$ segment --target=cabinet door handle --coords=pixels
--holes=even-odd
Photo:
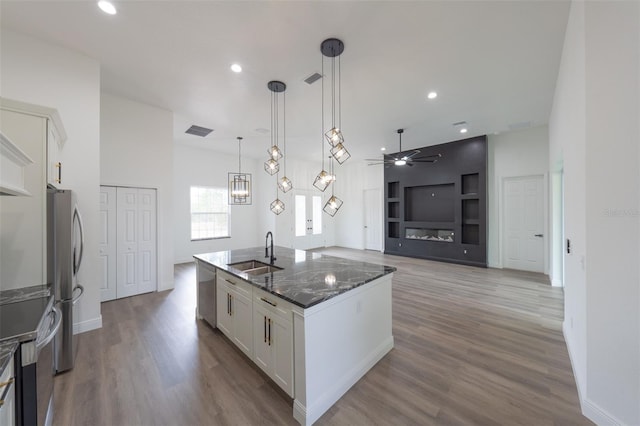
[[[264,341],[266,344],[267,340],[267,320],[266,316],[263,316],[264,320]]]
[[[61,183],[61,172],[62,164],[61,162],[57,162],[55,166],[58,170],[58,177],[55,181],[58,183]]]
[[[277,305],[277,303],[274,303],[270,301],[267,299],[261,297],[260,300],[261,300],[266,303],[274,307],[278,306]]]
[[[229,297],[230,301],[230,315],[233,316],[233,297],[230,293]]]
[[[231,284],[235,286],[236,284],[236,282],[226,279],[224,280]]]
[[[269,317],[268,322],[268,345],[271,346],[271,320]]]

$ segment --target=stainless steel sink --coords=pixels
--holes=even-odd
[[[233,263],[226,265],[239,271],[244,272],[250,275],[259,275],[276,271],[282,270],[282,268],[272,265],[267,264],[256,260],[252,260],[248,261],[240,262]]]
[[[245,270],[244,272],[250,275],[260,275],[272,272],[278,271],[284,269],[279,267],[271,265],[265,265],[267,266],[262,266],[257,268]]]

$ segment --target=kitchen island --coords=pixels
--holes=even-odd
[[[339,258],[306,251],[275,247],[274,262],[265,256],[265,248],[253,248],[196,255],[198,287],[198,302],[197,315],[219,329],[293,399],[293,417],[303,425],[311,425],[393,347],[391,285],[395,268]]]

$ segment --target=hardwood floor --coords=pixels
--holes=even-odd
[[[321,425],[496,425],[559,425],[592,424],[581,414],[574,379],[561,330],[563,297],[562,290],[550,287],[544,275],[514,271],[476,268],[339,248],[317,250],[331,255],[397,266],[393,284],[393,331],[396,347],[334,405],[316,424]],[[218,331],[195,319],[195,268],[193,264],[175,265],[175,290],[138,296],[102,304],[103,328],[80,335],[76,368],[55,378],[55,425],[294,425],[291,401]]]

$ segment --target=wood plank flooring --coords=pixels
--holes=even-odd
[[[544,275],[514,271],[476,268],[339,248],[326,248],[318,252],[398,267],[393,283],[393,331],[396,347],[317,421],[318,425],[575,425],[591,423],[581,415],[575,383],[561,330],[563,290],[550,287]],[[80,335],[78,357],[75,369],[55,378],[54,425],[295,425],[291,401],[218,331],[195,319],[195,268],[193,264],[175,265],[175,290],[138,296],[102,304],[103,328]]]

